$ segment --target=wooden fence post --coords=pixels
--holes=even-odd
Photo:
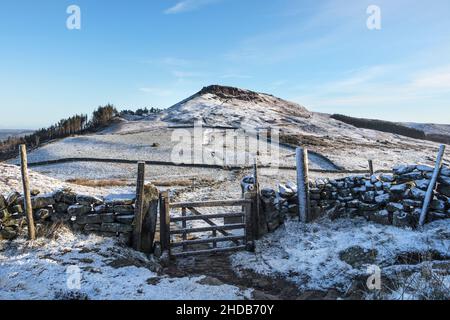
[[[368,160],[369,166],[370,177],[371,176],[375,175],[374,174],[373,160]]]
[[[165,191],[160,194],[160,237],[161,249],[162,253],[170,250],[170,209],[169,192]]]
[[[446,148],[445,145],[441,145],[438,154],[434,171],[424,200],[423,206],[420,217],[419,224],[421,227],[425,224],[429,208],[431,202],[433,197],[433,193],[435,189],[436,185],[442,166],[444,153]]]
[[[255,192],[246,192],[244,196],[244,200],[250,200],[250,202],[245,205],[245,225],[246,223],[245,231],[246,229],[245,235],[245,239],[248,251],[254,251],[254,243],[256,235],[255,229],[257,229],[257,226],[255,226],[254,216],[256,211],[255,204]]]
[[[144,214],[144,192],[145,170],[145,162],[138,162],[138,171],[136,192],[135,215],[135,222],[133,234],[133,249],[140,251],[142,248],[142,229]]]
[[[29,240],[36,240],[36,233],[33,215],[33,211],[32,207],[30,190],[28,173],[27,156],[26,145],[23,144],[19,146],[20,157],[21,159],[21,171],[23,187],[24,199],[24,204],[26,212],[27,217],[28,231]]]
[[[259,238],[260,233],[261,213],[260,191],[259,176],[257,159],[255,156],[254,163],[254,168],[255,190],[255,197],[254,201],[255,209],[254,219],[255,227],[255,232],[254,237],[255,235],[255,240]]]
[[[309,184],[309,173],[308,154],[308,150],[304,148],[297,148],[296,151],[297,180],[298,208],[298,213],[300,220],[305,223],[309,222],[310,216],[310,207]]]

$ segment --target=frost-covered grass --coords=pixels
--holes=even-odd
[[[244,252],[237,253],[233,257],[233,265],[239,269],[250,269],[263,274],[274,276],[283,276],[295,282],[303,290],[325,290],[331,288],[337,288],[344,292],[350,287],[353,278],[367,273],[366,266],[354,268],[339,258],[339,252],[354,246],[358,246],[368,250],[377,250],[377,255],[374,264],[378,265],[382,270],[392,265],[399,254],[409,252],[424,252],[432,249],[444,255],[448,255],[450,251],[449,220],[435,222],[426,226],[423,231],[409,230],[369,223],[363,219],[351,220],[341,220],[331,221],[326,219],[305,225],[296,221],[288,221],[283,228],[257,242],[257,251],[255,255]]]
[[[23,240],[18,240],[12,243],[0,242],[0,300],[45,299],[69,299],[74,297],[80,299],[112,299],[116,300],[155,299],[173,300],[184,299],[190,300],[207,299],[217,299],[234,300],[250,298],[251,294],[250,290],[243,291],[236,287],[228,285],[212,286],[199,283],[204,277],[169,278],[165,276],[161,276],[153,271],[155,263],[149,260],[143,255],[121,246],[115,240],[102,238],[93,235],[87,236],[75,235],[65,231],[56,240],[40,239],[31,244]],[[77,288],[77,276],[74,272],[74,267],[81,271],[81,286]]]

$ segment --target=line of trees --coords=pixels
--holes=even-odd
[[[146,107],[144,109],[140,108],[135,111],[129,110],[125,110],[121,111],[121,114],[130,115],[145,116],[147,115],[160,113],[162,110],[157,108],[151,107],[150,109]]]
[[[370,129],[384,132],[396,134],[412,138],[419,139],[427,139],[426,135],[423,131],[416,129],[407,127],[403,125],[396,123],[387,121],[370,119],[366,119],[351,117],[339,114],[334,114],[330,117],[332,118],[354,126],[360,128]]]
[[[18,146],[21,144],[25,144],[30,148],[36,148],[40,146],[40,144],[51,141],[51,140],[64,138],[76,134],[80,134],[97,131],[109,125],[118,114],[118,112],[114,106],[110,104],[99,107],[94,111],[90,121],[86,114],[77,115],[61,120],[57,123],[47,128],[40,129],[29,135],[21,137],[10,137],[4,141],[0,141],[0,160],[5,160],[18,156]]]

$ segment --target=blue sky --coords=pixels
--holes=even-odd
[[[446,0],[421,1],[403,0],[305,0],[70,0],[3,0],[0,5],[0,128],[36,128],[46,126],[64,117],[81,112],[90,114],[97,106],[110,102],[121,108],[168,107],[210,84],[225,84],[269,93],[299,103],[315,111],[400,121],[450,123],[450,2]],[[73,3],[81,8],[81,30],[66,29],[67,7]],[[366,25],[368,5],[380,6],[382,30],[369,30]]]

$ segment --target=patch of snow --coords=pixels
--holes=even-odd
[[[145,267],[151,263],[144,255],[120,246],[114,240],[93,236],[81,236],[66,232],[57,240],[39,239],[33,245],[21,239],[13,243],[1,242],[0,259],[0,300],[45,299],[64,299],[72,294],[94,300],[133,300],[137,299],[148,300],[185,300],[215,299],[232,300],[247,299],[251,297],[251,290],[242,290],[234,286],[227,285],[213,286],[198,283],[205,277],[191,277],[177,278],[159,277],[158,274]],[[79,288],[70,286],[76,283],[76,274],[73,267],[80,269],[81,280]],[[137,265],[113,266],[114,261],[124,260]]]
[[[338,288],[345,291],[355,276],[367,273],[365,269],[356,269],[339,259],[339,252],[353,246],[359,246],[365,249],[376,249],[378,253],[375,264],[381,267],[392,265],[397,255],[401,253],[426,251],[432,249],[446,255],[450,252],[450,242],[448,235],[450,220],[438,221],[427,225],[423,232],[370,223],[363,219],[350,220],[346,219],[332,221],[325,219],[307,225],[294,221],[289,221],[280,229],[257,242],[257,250],[255,255],[244,252],[234,254],[232,260],[234,266],[239,269],[250,269],[263,274],[274,276],[282,276],[295,282],[303,290],[325,290],[331,288]]]

